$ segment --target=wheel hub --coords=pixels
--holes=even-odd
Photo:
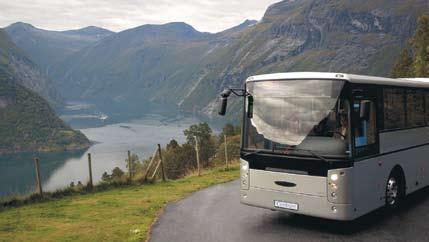
[[[390,177],[387,183],[386,196],[386,200],[388,205],[394,205],[397,203],[398,195],[398,187],[396,179],[394,177]]]

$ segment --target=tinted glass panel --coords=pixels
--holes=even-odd
[[[385,88],[384,91],[384,129],[390,129],[405,128],[406,126],[405,112],[404,91],[398,88]]]
[[[407,127],[409,128],[423,126],[425,125],[424,114],[424,107],[425,103],[424,98],[424,94],[422,91],[418,90],[407,90],[406,94],[407,112]]]
[[[367,100],[356,100],[353,105],[354,113],[355,118],[356,116],[355,137],[355,143],[356,147],[366,146],[367,145],[374,144],[376,141],[376,111],[374,102]]]

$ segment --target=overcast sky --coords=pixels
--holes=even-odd
[[[0,28],[19,21],[29,23],[39,28],[54,30],[63,30],[74,29],[93,25],[106,28],[114,31],[118,31],[146,24],[159,24],[178,21],[190,24],[200,31],[211,32],[218,32],[236,25],[247,19],[260,20],[268,6],[281,0],[62,0],[0,0]]]

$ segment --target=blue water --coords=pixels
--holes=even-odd
[[[80,181],[85,184],[89,179],[88,174],[87,152],[92,154],[92,160],[93,178],[95,182],[101,181],[101,176],[105,171],[110,172],[113,168],[118,167],[124,170],[126,166],[125,161],[128,150],[138,155],[140,159],[150,157],[155,150],[158,143],[164,145],[172,139],[182,142],[186,139],[183,134],[183,130],[187,128],[192,124],[198,123],[198,120],[193,118],[184,118],[176,119],[172,122],[165,121],[165,117],[156,115],[152,115],[139,120],[93,128],[81,129],[82,132],[91,140],[96,143],[86,151],[72,152],[44,153],[46,154],[30,153],[5,156],[0,156],[0,196],[6,196],[16,194],[26,194],[34,191],[35,187],[35,174],[33,157],[39,157],[40,159],[43,187],[44,191],[50,191],[67,186],[72,182],[76,183]]]

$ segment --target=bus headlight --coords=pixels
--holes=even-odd
[[[241,159],[240,162],[240,168],[241,184],[241,188],[247,190],[249,189],[249,163],[246,161]]]
[[[353,168],[340,168],[342,169],[329,170],[327,176],[327,197],[329,202],[333,203],[344,204],[348,204],[352,203],[353,193]]]

